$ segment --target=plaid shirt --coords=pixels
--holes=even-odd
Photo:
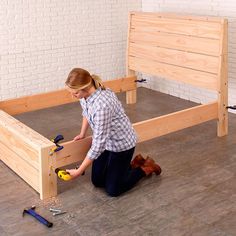
[[[128,150],[134,147],[136,143],[136,135],[131,123],[129,119],[125,113],[120,101],[119,101],[114,92],[109,89],[101,90],[103,89],[98,89],[86,99],[80,99],[80,103],[83,111],[82,115],[87,119],[90,126],[93,132],[93,136],[92,143],[91,147],[87,154],[88,158],[93,159],[97,158],[106,150],[115,152],[119,152],[123,151]]]

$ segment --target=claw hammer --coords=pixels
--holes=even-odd
[[[26,213],[34,217],[35,218],[41,223],[47,226],[48,227],[52,227],[53,225],[54,224],[50,222],[35,212],[34,209],[37,207],[33,206],[32,207],[26,208],[23,210],[23,214],[22,214],[24,218],[25,213]]]

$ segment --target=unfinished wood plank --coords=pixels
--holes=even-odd
[[[82,161],[85,158],[90,147],[92,142],[92,137],[87,137],[87,138],[76,141],[71,141],[59,144],[64,147],[61,151],[55,153],[55,154],[52,158],[54,159],[53,164],[53,168],[55,169],[59,167],[65,166],[71,164]]]
[[[166,18],[173,19],[181,19],[185,20],[202,21],[214,22],[223,23],[221,22],[225,19],[224,18],[216,16],[206,16],[194,15],[190,15],[185,13],[183,14],[179,13],[167,12],[145,12],[131,11],[130,14],[132,17],[136,15],[139,16],[148,17],[146,18],[154,17],[158,17],[168,19]]]
[[[214,102],[206,105],[201,105],[191,108],[176,112],[170,114],[155,118],[140,122],[133,124],[133,126],[138,135],[138,142],[142,142],[167,134],[186,128],[205,122],[211,120],[218,118],[218,103]]]
[[[137,99],[137,90],[135,89],[136,90],[128,91],[126,93],[126,104],[132,104],[136,103]]]
[[[197,37],[211,38],[218,39],[220,38],[221,22],[211,21],[207,19],[204,20],[184,18],[170,18],[166,16],[151,15],[135,14],[132,17],[131,28],[134,28],[136,30],[140,30],[152,32],[157,31],[169,33],[174,34],[191,35]]]
[[[0,111],[0,140],[4,145],[10,149],[19,156],[30,165],[37,169],[39,168],[39,153],[40,147],[47,144],[51,142],[44,137],[20,122],[3,111]],[[4,158],[2,154],[0,158]],[[0,152],[1,154],[1,149]]]
[[[12,133],[12,136],[17,136],[22,140],[27,143],[31,146],[36,150],[39,150],[40,148],[41,147],[46,145],[46,146],[51,144],[51,142],[46,138],[34,130],[27,126],[22,123],[4,111],[0,110],[0,126]]]
[[[126,91],[126,104],[132,104],[136,103],[137,99],[137,83],[136,82],[132,83],[132,86],[133,84],[132,89]],[[128,70],[128,75],[126,76],[133,76],[135,79],[136,81],[137,77],[135,76],[135,72],[131,70]]]
[[[206,72],[217,74],[219,69],[219,57],[205,55],[203,54],[199,54],[195,53],[187,52],[171,49],[157,47],[153,46],[134,43],[130,43],[129,51],[129,55],[135,57],[151,60],[155,60],[156,61],[178,66]]]
[[[65,104],[78,101],[78,99],[73,98],[69,92],[65,89],[55,91],[28,96],[23,97],[14,99],[5,100],[0,102],[0,108],[9,114],[14,115],[26,112],[33,111],[54,106]],[[136,76],[131,76],[126,78],[120,78],[115,80],[103,81],[105,87],[109,87],[115,92],[121,92],[134,90],[136,87],[136,82],[135,84]]]
[[[219,56],[220,54],[220,44],[218,39],[200,38],[195,37],[191,36],[179,35],[172,34],[160,32],[150,32],[138,31],[131,29],[130,36],[130,42],[132,42],[140,44],[151,45],[153,46],[167,48],[190,52],[215,56]]]
[[[49,155],[49,153],[51,149],[54,145],[50,145],[52,146],[45,147],[41,149],[40,154],[40,158],[39,181],[39,189],[40,199],[42,200],[57,196],[57,176],[54,169],[53,168],[53,161],[54,161],[53,157]]]
[[[1,133],[0,137],[0,141],[6,145],[9,149],[14,150],[15,153],[22,157],[23,161],[24,160],[37,169],[38,169],[39,165],[39,159],[38,161],[39,155],[39,151],[35,149],[28,143],[23,140],[17,135],[15,135],[15,133],[8,130],[0,126],[0,133]],[[2,159],[3,155],[1,155],[0,156],[0,159]],[[1,149],[0,151],[0,155],[1,154]]]
[[[222,48],[221,47],[222,52],[222,56],[220,57],[221,63],[219,69],[219,79],[218,84],[219,82],[218,102],[218,112],[219,118],[218,116],[217,130],[217,134],[219,137],[224,136],[228,134],[228,111],[226,107],[228,106],[228,55],[228,33],[227,31],[228,27],[228,23],[226,19],[224,22],[224,26],[222,30],[222,44],[221,42]]]
[[[69,103],[77,100],[72,98],[71,94],[67,91],[67,90],[63,89],[61,90],[55,91],[39,94],[29,96],[25,96],[20,98],[6,100],[0,102],[0,109],[4,110],[5,111],[10,115],[14,115],[26,112],[33,111],[41,109],[59,105]]]
[[[20,156],[16,153],[10,148],[6,146],[0,141],[0,156],[2,161],[10,168],[16,173],[25,181],[38,192],[39,192],[39,173],[38,169],[37,169],[31,165]]]
[[[126,77],[114,80],[104,81],[103,80],[103,85],[104,83],[105,87],[109,88],[115,92],[116,93],[128,91],[132,91],[132,90],[136,89],[136,85],[135,80],[138,78],[134,75],[129,75]]]
[[[130,69],[152,75],[160,76],[171,80],[175,80],[183,82],[195,86],[212,90],[218,91],[218,76],[213,74],[199,71],[177,66],[161,63],[151,60],[144,59],[133,57],[129,57],[129,65]]]
[[[128,65],[129,61],[128,59],[129,55],[130,51],[129,53],[130,47],[129,48],[130,40],[130,34],[131,24],[132,20],[131,19],[132,16],[133,15],[129,14],[128,25],[127,40],[126,57],[126,76],[135,76],[135,71],[131,70]],[[126,92],[126,103],[128,104],[132,104],[136,103],[137,99],[137,86],[135,83],[135,88],[133,90],[129,91]]]

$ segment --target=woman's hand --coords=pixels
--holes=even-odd
[[[85,137],[85,135],[80,133],[80,134],[75,137],[74,137],[73,141],[77,141],[78,140],[86,138]]]
[[[81,175],[79,170],[77,169],[66,169],[66,172],[68,172],[72,178],[73,179],[79,177]]]
[[[90,159],[86,156],[81,165],[80,165],[78,169],[66,169],[66,173],[67,171],[71,176],[72,179],[79,177],[80,175],[84,175],[83,174],[89,165],[90,166],[92,164],[93,160]]]

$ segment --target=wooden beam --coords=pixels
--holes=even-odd
[[[28,163],[37,169],[39,168],[39,151],[42,146],[47,145],[52,143],[43,136],[9,115],[5,111],[0,111],[0,141],[7,147],[19,156]],[[2,158],[2,154],[0,158]],[[0,152],[1,154],[1,149]]]
[[[69,103],[75,101],[69,93],[69,92],[64,89],[61,90],[38,94],[30,96],[26,96],[19,98],[6,100],[0,102],[0,109],[1,109],[7,112],[8,114],[13,115],[19,114],[21,113],[33,111],[41,109],[59,105]]]
[[[151,119],[140,122],[133,124],[133,126],[136,131],[138,135],[138,142],[142,142],[173,132],[186,128],[205,122],[211,120],[218,118],[218,103],[214,102],[206,105],[201,105],[191,108],[176,112],[166,115]]]
[[[26,112],[42,109],[69,103],[78,101],[77,99],[73,98],[69,92],[65,89],[60,90],[44,93],[13,99],[8,100],[0,102],[0,108],[9,114],[14,115]],[[130,91],[136,88],[136,82],[135,84],[136,76],[129,76],[131,77],[120,78],[115,80],[103,81],[104,85],[109,88],[116,92],[121,92]]]
[[[137,43],[145,45],[151,45],[157,47],[176,49],[178,50],[191,52],[196,53],[200,53],[213,56],[219,56],[220,54],[220,46],[219,41],[218,39],[204,38],[189,36],[182,35],[178,35],[167,33],[157,31],[149,32],[141,31],[137,31],[136,28],[131,30],[130,40],[135,43]]]
[[[105,87],[109,88],[115,92],[116,93],[122,92],[131,91],[136,88],[136,84],[135,80],[138,78],[134,75],[127,75],[127,77],[122,78],[114,80],[104,81],[103,80],[103,85],[104,83]]]
[[[52,197],[57,196],[57,176],[54,169],[53,168],[53,163],[55,160],[51,155],[50,157],[49,153],[51,149],[54,145],[50,145],[52,146],[45,147],[41,149],[40,155],[40,159],[39,164],[40,162],[39,177],[39,189],[40,199],[43,200]]]
[[[0,126],[12,133],[12,137],[9,138],[11,138],[15,136],[19,136],[20,139],[27,143],[35,149],[38,150],[43,146],[47,146],[51,144],[51,141],[46,138],[34,130],[24,124],[10,115],[4,111],[0,110]]]
[[[183,18],[179,15],[175,15],[178,17],[169,17],[165,15],[159,15],[156,12],[155,15],[145,15],[145,13],[139,14],[138,13],[133,15],[133,19],[132,22],[131,27],[136,29],[139,31],[153,32],[157,31],[164,32],[172,34],[190,35],[196,37],[207,38],[220,39],[220,34],[221,22],[218,18],[218,21],[211,21],[207,18],[203,19],[195,19]]]
[[[184,66],[186,68],[211,73],[218,74],[220,59],[219,57],[216,57],[208,55],[194,53],[172,49],[166,48],[156,47],[149,45],[144,45],[131,42],[130,44],[129,53],[130,56],[158,62],[167,63],[165,64],[174,65],[180,67]]]
[[[135,76],[135,71],[130,69],[129,67],[129,63],[130,47],[130,36],[131,24],[133,15],[131,14],[129,14],[129,18],[128,20],[129,26],[128,24],[127,40],[126,57],[126,76]],[[133,104],[137,102],[137,86],[135,83],[135,88],[132,90],[126,92],[126,103],[129,104]]]
[[[133,126],[136,131],[138,135],[138,143],[145,141],[176,131],[202,123],[210,120],[217,119],[218,114],[217,111],[217,101],[206,105],[201,105],[173,113],[148,120],[140,122],[133,124]],[[71,141],[60,144],[65,147],[60,151],[56,153],[52,158],[52,163],[53,169],[64,166],[81,161],[85,158],[88,151],[91,145],[92,141],[92,137],[88,137],[81,140],[75,141]]]
[[[228,28],[228,24],[227,20],[224,20],[222,32],[222,49],[221,47],[222,54],[220,58],[221,61],[219,69],[219,76],[218,85],[219,83],[218,102],[219,106],[218,107],[218,119],[217,130],[217,134],[219,137],[224,136],[228,134],[228,111],[226,107],[227,107],[228,103],[228,56],[227,58],[228,52],[228,32],[227,34]]]
[[[137,71],[145,73],[150,75],[159,76],[172,80],[183,82],[197,87],[204,88],[212,90],[217,91],[219,90],[218,85],[218,75],[210,73],[195,70],[187,68],[164,63],[146,59],[135,57],[130,56],[129,59],[129,68],[134,70]]]
[[[0,153],[1,161],[2,161],[10,168],[16,173],[25,181],[38,192],[39,192],[39,173],[38,169],[37,169],[24,159],[12,150],[13,148],[11,149],[3,144],[4,143],[0,142]]]
[[[158,18],[162,18],[165,20],[171,19],[188,20],[191,22],[195,21],[199,21],[215,22],[221,22],[223,18],[216,16],[206,16],[190,15],[177,13],[169,12],[143,12],[133,11],[129,14],[136,15],[139,17],[141,16],[150,19],[150,17]]]

